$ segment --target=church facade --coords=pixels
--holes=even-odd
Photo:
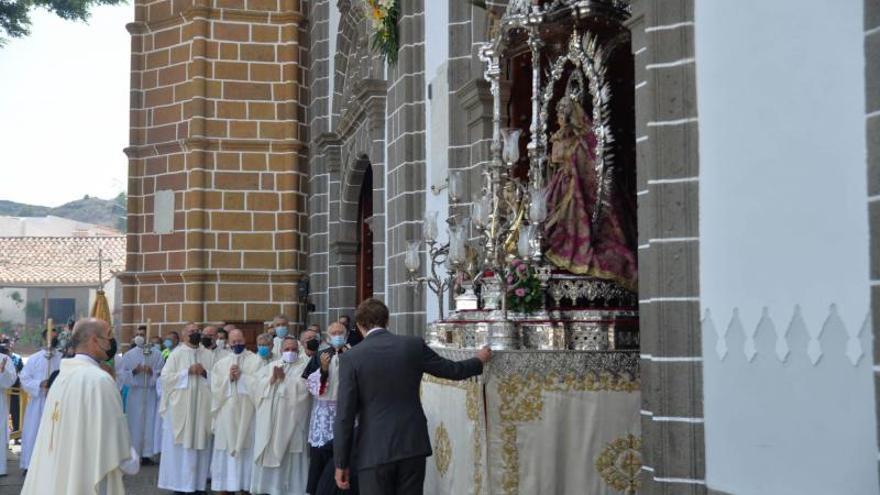
[[[616,73],[617,83],[632,86],[631,132],[637,224],[642,449],[639,493],[833,493],[825,488],[845,486],[839,493],[878,493],[874,342],[880,316],[880,148],[880,9],[875,1],[828,2],[738,2],[736,6],[705,0],[634,0],[629,3],[629,69]],[[428,323],[441,317],[435,294],[412,283],[405,262],[408,241],[421,239],[425,212],[438,211],[441,219],[469,215],[486,165],[492,160],[493,102],[479,53],[509,2],[399,0],[397,61],[391,65],[372,48],[374,27],[365,0],[137,0],[132,33],[132,75],[128,253],[123,292],[125,332],[149,319],[163,331],[179,329],[185,321],[227,321],[255,327],[283,312],[299,325],[331,323],[371,295],[387,301],[396,333],[422,336]],[[450,199],[450,173],[463,171],[464,193]],[[858,461],[838,458],[842,449],[857,452]],[[502,73],[512,85],[517,71],[508,67]],[[802,417],[796,428],[789,429],[792,413]],[[814,34],[820,29],[839,34],[830,38]]]

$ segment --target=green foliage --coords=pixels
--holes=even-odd
[[[510,265],[510,269],[506,275],[507,279],[507,308],[513,311],[523,313],[530,313],[540,309],[543,302],[543,292],[541,288],[540,283],[533,269],[526,263],[518,259],[514,259]]]
[[[392,66],[396,64],[399,47],[399,43],[397,25],[400,14],[400,10],[398,4],[398,0],[369,0],[369,6],[371,10],[371,19],[374,30],[372,45],[373,49],[385,57],[388,64]]]
[[[114,5],[125,2],[125,0],[0,0],[0,44],[6,39],[1,35],[17,38],[30,34],[31,21],[30,16],[31,10],[35,7],[42,7],[66,20],[83,21],[88,20],[91,8],[98,5]]]
[[[19,307],[23,304],[24,300],[22,297],[21,293],[17,291],[15,291],[8,295],[8,297]]]
[[[36,301],[28,302],[25,308],[25,315],[28,320],[34,319],[38,320],[42,320],[44,313],[44,309],[42,303]]]

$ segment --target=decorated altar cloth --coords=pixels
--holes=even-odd
[[[460,382],[442,380],[426,375],[422,383],[422,396],[434,453],[427,463],[425,495],[544,495],[607,495],[636,492],[640,466],[640,397],[637,352],[613,351],[497,351],[483,376]],[[437,352],[451,359],[464,359],[474,351],[437,348]]]

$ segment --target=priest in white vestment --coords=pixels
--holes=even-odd
[[[58,370],[62,355],[54,347],[49,351],[42,349],[31,355],[27,360],[19,376],[21,385],[28,395],[28,402],[22,426],[22,446],[20,464],[22,470],[28,470],[34,446],[36,440],[48,390],[48,379],[51,372]]]
[[[30,466],[21,495],[123,495],[125,491],[122,478],[124,474],[136,474],[139,469],[139,456],[130,445],[129,434],[119,392],[112,377],[99,363],[112,357],[113,339],[109,325],[102,320],[91,318],[77,321],[70,340],[75,356],[61,361],[61,369],[46,399],[47,409],[42,418]]]
[[[289,319],[284,315],[278,315],[273,319],[272,326],[274,332],[274,336],[272,339],[272,353],[275,359],[281,357],[283,339],[289,334]]]
[[[183,343],[175,348],[168,357],[160,376],[162,394],[160,404],[163,428],[162,437],[162,453],[159,472],[158,488],[187,493],[205,490],[209,475],[211,455],[211,392],[209,371],[213,365],[213,353],[200,345],[201,336],[196,326],[188,325],[183,332]]]
[[[11,354],[0,354],[0,424],[0,455],[0,476],[7,475],[7,457],[9,437],[8,436],[9,432],[7,419],[9,416],[9,402],[7,399],[7,391],[16,383],[17,375]]]
[[[211,382],[213,395],[212,418],[214,436],[214,449],[211,464],[211,487],[213,492],[230,492],[247,491],[250,487],[253,466],[254,418],[255,407],[250,391],[257,373],[261,366],[259,357],[245,348],[245,340],[242,332],[237,329],[229,332],[229,342],[234,352],[213,365]]]
[[[145,329],[136,329],[135,347],[124,354],[117,366],[117,381],[128,388],[126,404],[126,413],[133,448],[139,453],[141,458],[149,458],[159,453],[155,448],[155,424],[158,405],[158,397],[156,391],[156,383],[161,372],[164,362],[159,352],[155,352],[153,348],[146,346]]]
[[[252,390],[257,405],[254,453],[255,463],[250,493],[276,495],[305,495],[309,464],[307,438],[311,400],[307,385],[302,375],[308,363],[308,356],[299,352],[299,342],[289,335],[283,339],[282,358],[260,369]]]

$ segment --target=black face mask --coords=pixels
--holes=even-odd
[[[116,354],[117,350],[117,344],[115,338],[109,339],[110,345],[109,349],[104,350],[106,357],[106,361],[113,359]]]
[[[306,349],[310,351],[317,351],[319,347],[319,343],[317,339],[313,339],[306,342]]]
[[[188,339],[190,344],[194,346],[200,345],[199,344],[201,340],[201,334],[199,333],[193,333],[189,335]]]
[[[212,348],[213,346],[213,339],[210,337],[206,336],[202,336],[201,338],[201,342],[204,347],[208,348]]]

